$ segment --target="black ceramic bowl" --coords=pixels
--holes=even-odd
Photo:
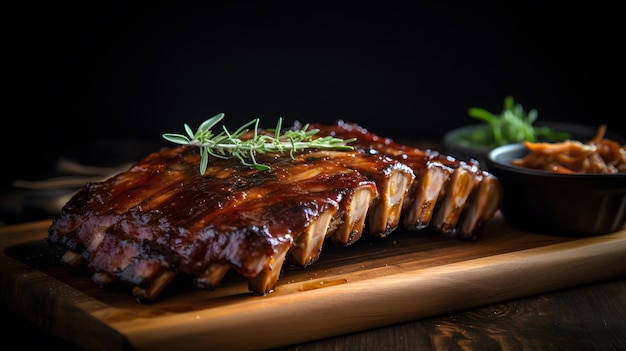
[[[511,160],[523,157],[529,153],[524,144],[520,143],[497,147],[488,154],[486,161],[487,169],[499,179],[503,188],[502,213],[506,221],[514,228],[538,233],[573,236],[589,236],[609,233],[624,229],[626,221],[626,173],[608,174],[563,174],[547,171],[529,169],[513,165]]]

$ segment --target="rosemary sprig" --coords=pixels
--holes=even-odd
[[[200,147],[201,160],[200,173],[204,176],[209,160],[209,155],[223,159],[238,158],[242,164],[256,168],[261,171],[271,169],[267,165],[258,163],[255,158],[256,153],[279,153],[289,151],[291,158],[295,158],[294,152],[305,149],[315,148],[322,149],[351,150],[355,149],[347,144],[356,140],[355,138],[345,140],[329,136],[314,138],[320,129],[309,129],[309,124],[304,125],[300,130],[288,130],[281,134],[282,118],[279,118],[276,129],[267,129],[275,135],[259,134],[259,125],[260,119],[256,118],[243,125],[233,132],[229,132],[224,125],[220,133],[214,134],[211,129],[224,118],[225,113],[220,113],[202,122],[195,133],[188,124],[184,124],[186,135],[173,133],[163,133],[163,138],[174,143],[184,145],[194,145]],[[253,136],[242,141],[241,137],[249,132],[253,125]]]

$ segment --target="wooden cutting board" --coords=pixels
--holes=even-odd
[[[59,266],[60,249],[46,243],[47,229],[51,220],[0,228],[0,295],[8,309],[71,342],[88,349],[127,350],[265,349],[284,346],[485,305],[626,274],[626,230],[588,238],[578,238],[535,234],[511,229],[499,215],[486,228],[482,237],[471,243],[428,231],[411,232],[398,230],[386,238],[364,237],[350,247],[324,246],[319,261],[308,267],[284,267],[276,290],[265,296],[255,296],[248,292],[246,280],[230,272],[215,292],[193,288],[189,277],[178,277],[152,304],[139,304],[132,297],[129,287],[121,285],[105,288],[96,287],[86,270],[71,271]]]

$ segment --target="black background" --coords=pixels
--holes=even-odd
[[[4,15],[13,21],[5,30],[6,85],[8,89],[2,139],[8,165],[2,179],[43,176],[52,166],[58,155],[68,155],[89,164],[104,164],[136,159],[160,145],[168,145],[160,136],[165,132],[182,132],[184,122],[195,128],[202,120],[224,111],[224,125],[233,128],[258,116],[262,127],[273,127],[281,116],[287,125],[296,120],[304,122],[330,122],[340,119],[356,122],[376,133],[397,138],[440,138],[448,129],[476,122],[467,115],[467,108],[477,105],[499,113],[505,96],[510,94],[527,109],[538,109],[540,120],[575,122],[595,126],[605,122],[611,131],[624,135],[622,108],[622,48],[620,11],[608,5],[588,2],[558,6],[543,2],[410,2],[411,6],[392,3],[366,5],[337,2],[227,2],[213,1],[200,4],[187,2],[94,2],[27,4],[7,8]]]

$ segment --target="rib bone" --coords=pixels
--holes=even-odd
[[[480,232],[484,223],[493,217],[500,201],[502,190],[496,178],[491,174],[479,168],[477,162],[473,160],[468,161],[458,160],[431,150],[424,150],[400,144],[389,138],[379,136],[356,124],[339,121],[333,125],[314,124],[313,127],[319,129],[321,135],[330,135],[346,139],[356,138],[355,147],[365,154],[379,153],[390,157],[406,165],[412,169],[416,177],[404,201],[403,208],[403,226],[408,230],[425,229],[428,225],[435,230],[444,233],[456,232],[459,237],[475,239]],[[476,186],[481,188],[480,196],[470,196]],[[460,218],[469,216],[465,213],[470,213],[470,218],[463,223],[459,223]],[[481,182],[487,182],[489,186],[481,187]],[[485,196],[489,200],[477,198]]]

